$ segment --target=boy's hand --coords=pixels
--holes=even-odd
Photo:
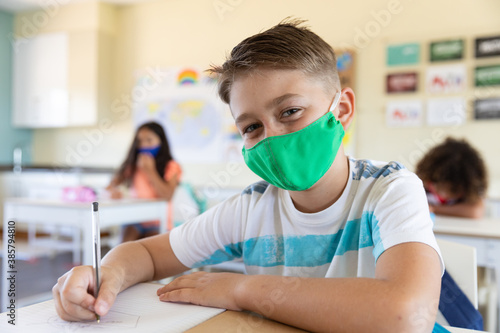
[[[79,266],[74,268],[59,278],[56,284],[52,289],[56,310],[58,314],[63,320],[72,321],[95,320],[96,313],[102,316],[106,315],[114,302],[122,284],[121,280],[116,272],[110,268],[105,266],[101,266],[102,280],[97,302],[93,295],[93,291],[95,287],[95,274],[92,266]]]
[[[246,276],[242,274],[232,273],[217,273],[197,272],[190,274],[181,276],[170,283],[158,289],[157,294],[161,301],[190,303],[199,305],[215,307],[239,311],[243,309],[237,303],[238,287],[242,286]]]

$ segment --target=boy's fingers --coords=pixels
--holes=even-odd
[[[188,289],[179,289],[162,294],[159,298],[161,301],[170,302],[179,302],[188,303],[199,304],[195,302],[194,302],[192,290]]]
[[[207,274],[206,272],[198,272],[182,276],[175,279],[170,283],[163,286],[156,291],[158,296],[162,294],[176,289],[187,288],[194,288],[200,284],[200,282],[204,282],[205,278],[206,278]]]
[[[91,309],[95,300],[93,296],[88,293],[89,287],[92,287],[91,283],[92,269],[88,267],[76,267],[58,279],[57,283],[52,289],[56,310],[61,318],[68,321],[91,320],[95,318],[95,314]]]
[[[96,313],[102,316],[106,315],[114,302],[119,291],[119,286],[117,286],[112,282],[108,282],[108,280],[104,280],[100,288],[98,296],[94,306]]]
[[[96,317],[93,311],[89,311],[87,303],[89,302],[93,302],[93,298],[91,296],[91,300],[86,299],[79,305],[72,303],[62,299],[60,293],[58,285],[55,285],[53,289],[54,303],[58,314],[63,320],[70,321],[78,321],[83,319],[87,320],[91,320]]]

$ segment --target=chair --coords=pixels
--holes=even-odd
[[[204,212],[207,208],[206,199],[201,192],[196,189],[189,183],[181,182],[174,193],[172,200],[173,213],[172,213],[173,225],[168,227],[176,227]]]
[[[476,249],[470,246],[448,241],[441,239],[436,239],[441,252],[446,269],[458,286],[467,297],[477,311],[478,305],[477,274],[477,268]],[[440,324],[445,325],[449,325],[448,321],[444,318],[443,314],[439,311],[436,321]]]
[[[478,306],[477,274],[476,248],[470,246],[441,239],[436,239],[443,258],[446,269],[477,310]]]

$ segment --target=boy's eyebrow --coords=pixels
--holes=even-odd
[[[278,105],[284,101],[291,98],[301,96],[300,94],[287,93],[274,99],[265,106],[268,108],[270,108],[274,107]],[[251,115],[247,113],[243,113],[243,114],[236,118],[235,123],[236,124],[240,123],[247,119],[251,117]]]
[[[251,114],[245,113],[239,116],[235,119],[235,123],[237,126],[237,124],[242,122],[248,118],[252,117],[249,115]]]
[[[287,93],[272,100],[267,106],[269,108],[276,106],[280,104],[284,101],[290,98],[301,96],[302,95],[291,93]]]

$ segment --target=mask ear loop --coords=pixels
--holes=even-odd
[[[341,92],[337,92],[330,108],[329,111],[330,112],[334,111],[338,104],[341,96]]]

